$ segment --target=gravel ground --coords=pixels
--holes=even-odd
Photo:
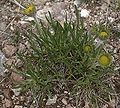
[[[19,62],[14,55],[17,50],[25,50],[25,46],[21,43],[19,45],[17,49],[9,38],[14,35],[15,31],[17,28],[21,28],[21,29],[25,28],[28,24],[28,19],[29,21],[31,17],[23,15],[21,12],[21,8],[16,4],[15,5],[14,0],[1,0],[0,3],[0,50],[1,48],[0,55],[0,108],[36,108],[38,107],[34,107],[31,103],[31,93],[21,94],[19,89],[12,89],[12,81],[14,81],[18,82],[23,80],[20,76],[14,73],[10,74],[7,71],[3,66],[4,62],[9,65],[13,64],[14,63]],[[89,11],[90,12],[88,17],[84,19],[85,24],[87,29],[88,29],[94,24],[106,24],[110,25],[112,31],[111,37],[108,41],[108,45],[106,47],[107,50],[114,53],[115,54],[114,59],[114,61],[116,65],[116,69],[119,73],[120,63],[120,31],[119,34],[120,28],[120,9],[116,9],[116,5],[113,1],[110,3],[103,0],[102,0],[95,2],[95,3],[78,5],[78,9],[80,10],[85,9]],[[37,9],[35,16],[39,19],[41,19],[45,22],[45,16],[49,10],[53,15],[55,19],[59,20],[62,24],[64,20],[65,16],[65,9],[68,14],[68,17],[72,16],[72,20],[75,20],[74,6],[75,2],[71,0],[32,0],[35,5]],[[75,103],[73,98],[72,98],[67,90],[63,91],[61,91],[61,94],[57,94],[57,101],[55,96],[52,102],[56,104],[52,105],[49,105],[50,103],[45,98],[44,102],[48,102],[48,106],[44,107],[47,108],[77,108],[73,106]],[[114,77],[114,82],[117,93],[120,93],[119,89],[120,85],[119,86],[120,82],[118,79],[120,79],[120,78],[119,74]],[[30,2],[30,0],[21,0],[20,3],[23,7],[24,6]],[[116,107],[120,108],[120,106]],[[106,108],[108,107],[103,107]]]

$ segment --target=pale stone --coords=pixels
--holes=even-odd
[[[6,108],[11,107],[12,103],[11,101],[5,98],[5,106],[8,107]]]
[[[23,80],[22,76],[20,76],[20,75],[13,72],[12,71],[11,78],[12,79],[17,82],[22,82]]]
[[[12,89],[13,93],[14,91],[15,96],[19,96],[21,88],[15,88],[17,89]]]
[[[5,69],[3,65],[4,61],[5,61],[5,57],[1,51],[0,52],[0,75],[3,75],[3,72]]]
[[[13,56],[13,55],[16,51],[17,50],[15,46],[11,45],[5,45],[3,49],[2,50],[6,57],[8,58],[12,56]]]
[[[51,100],[50,96],[49,99],[47,101],[46,105],[48,105],[55,104],[57,99],[57,98],[56,94]]]
[[[75,108],[77,107],[73,107],[69,104],[65,107],[68,108]]]
[[[4,22],[0,22],[0,30],[4,31],[6,28],[6,23]]]
[[[15,105],[15,107],[13,108],[23,108],[23,106]]]
[[[64,105],[67,105],[67,103],[66,99],[62,98],[64,99],[61,100]]]
[[[90,12],[87,10],[86,9],[82,9],[80,13],[81,15],[81,17],[85,17],[86,19],[88,17]]]

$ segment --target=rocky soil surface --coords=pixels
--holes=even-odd
[[[27,16],[23,14],[22,13],[22,9],[21,7],[26,5],[26,4],[30,3],[30,0],[17,0],[20,4],[17,4],[16,0],[1,0],[0,3],[0,50],[1,48],[0,55],[0,108],[38,108],[34,106],[33,105],[31,99],[31,93],[20,93],[20,89],[13,89],[12,86],[12,81],[18,82],[23,80],[20,76],[14,73],[9,74],[8,70],[2,65],[5,63],[9,65],[13,64],[17,62],[20,65],[19,61],[16,59],[15,54],[17,50],[24,51],[25,47],[23,43],[19,43],[18,47],[15,47],[11,40],[11,36],[14,36],[15,32],[18,28],[22,30],[23,29],[28,25],[30,20],[32,20],[32,16]],[[74,7],[75,3],[77,5],[79,10],[85,9],[89,12],[88,16],[84,18],[84,22],[86,26],[87,30],[88,29],[94,24],[106,24],[110,25],[111,29],[111,37],[108,41],[108,44],[106,48],[109,51],[114,53],[114,62],[116,65],[116,70],[120,71],[120,9],[117,8],[116,3],[114,3],[114,0],[111,2],[103,0],[99,0],[99,1],[88,4],[82,3],[84,4],[81,4],[76,0],[75,1],[71,0],[32,0],[36,7],[36,11],[35,15],[38,20],[41,19],[45,22],[45,15],[48,15],[49,10],[56,20],[59,20],[62,25],[64,20],[66,12],[68,14],[68,18],[70,19],[72,15],[72,20],[75,20],[75,11]],[[44,108],[76,108],[75,105],[74,99],[72,98],[67,90],[63,90],[65,91],[61,91],[61,94],[58,94],[53,97],[53,99],[44,100],[46,107]],[[116,90],[119,94],[120,93],[119,89],[120,85],[120,78],[119,74],[113,78],[116,85]],[[118,108],[120,108],[119,104],[118,103]],[[106,108],[108,107],[103,107]]]

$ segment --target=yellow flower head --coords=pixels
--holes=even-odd
[[[85,45],[83,48],[84,52],[88,53],[92,51],[93,48],[92,45]]]
[[[102,39],[107,39],[109,36],[107,32],[103,31],[104,32],[100,32],[99,37]]]
[[[111,62],[111,56],[108,54],[103,54],[98,57],[98,62],[100,66],[105,67],[109,66]]]
[[[35,6],[31,4],[27,6],[23,11],[24,14],[28,15],[32,14],[35,10]]]

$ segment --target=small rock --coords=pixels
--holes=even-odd
[[[104,108],[108,108],[108,105],[106,104],[102,107]]]
[[[110,102],[109,107],[114,108],[115,108],[116,105],[115,100],[116,99],[112,99]]]
[[[10,26],[10,28],[13,32],[15,30],[13,26]]]
[[[9,88],[4,88],[2,91],[3,94],[5,98],[10,99],[11,99],[14,94],[14,92]]]
[[[64,91],[65,94],[68,94],[68,91]]]
[[[21,88],[15,88],[17,89],[12,89],[12,90],[17,97],[20,93]]]
[[[66,99],[62,98],[64,99],[61,100],[64,105],[67,105],[67,103]]]
[[[4,99],[4,96],[2,95],[0,95],[0,101]]]
[[[81,0],[75,0],[74,3],[74,5],[78,6],[77,7],[81,4]]]
[[[69,100],[70,100],[74,99],[70,97]]]
[[[46,101],[45,97],[43,100],[44,101]]]
[[[6,23],[4,22],[0,22],[0,30],[4,31],[6,27]]]
[[[14,62],[15,64],[15,60],[13,59],[7,59],[5,62],[6,65],[11,66]]]
[[[9,100],[5,98],[5,105],[7,108],[12,106],[12,102]]]
[[[91,108],[89,106],[89,102],[86,101],[85,104],[85,108]]]
[[[45,6],[41,11],[41,9],[36,12],[36,18],[40,19],[44,21],[46,21],[45,16],[45,15],[48,16],[48,11],[51,13],[53,13],[53,11],[51,7],[47,6]]]
[[[16,104],[14,108],[23,108],[23,106],[17,105]]]
[[[47,101],[46,105],[50,105],[56,103],[57,98],[56,94],[51,100],[50,96],[49,99]]]
[[[25,96],[20,96],[19,99],[21,102],[25,101]],[[19,92],[20,94],[20,90],[21,90],[20,88]]]
[[[102,10],[107,10],[105,9],[109,6],[105,4],[107,3],[103,3],[101,7]]]
[[[34,0],[35,5],[43,5],[47,2],[51,0]]]
[[[3,75],[3,72],[5,69],[3,65],[5,57],[1,51],[0,52],[0,75]]]
[[[80,13],[81,17],[87,18],[88,17],[90,12],[88,10],[84,9],[82,9]]]
[[[19,24],[23,25],[29,23],[26,21],[21,21],[23,20],[19,21],[18,20],[18,24]]]
[[[67,108],[74,108],[76,107],[72,107],[69,103],[66,107]]]
[[[23,81],[22,75],[21,77],[20,75],[13,72],[12,71],[11,78],[12,79],[17,82],[19,82]]]
[[[15,46],[11,45],[5,45],[3,49],[2,50],[6,57],[8,58],[13,56],[13,55],[16,51],[17,50]]]
[[[108,19],[110,22],[111,23],[115,21],[115,19],[111,17],[108,17]]]
[[[120,23],[118,23],[117,26],[118,26],[118,30],[120,30]]]
[[[30,105],[30,108],[34,108],[34,106],[32,105]]]
[[[32,17],[28,17],[24,20],[29,21],[33,21],[36,20]]]

